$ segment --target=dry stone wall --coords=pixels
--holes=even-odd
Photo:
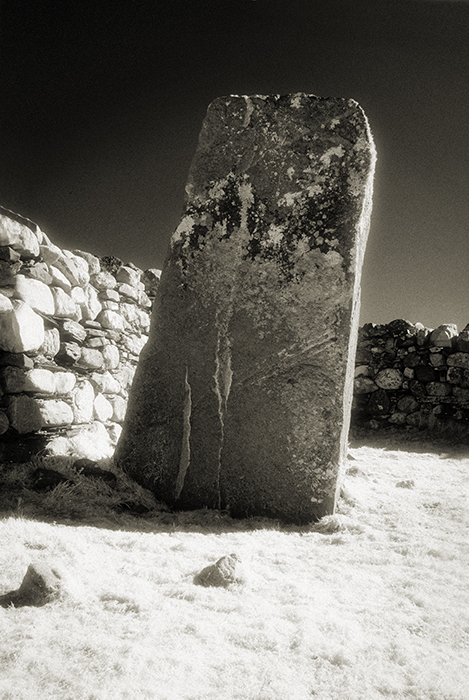
[[[366,324],[359,331],[356,359],[352,421],[352,428],[363,427],[378,430],[394,426],[407,430],[417,429],[435,431],[460,427],[461,431],[469,430],[469,325],[459,332],[455,324],[445,324],[431,330],[419,323],[415,324],[402,320],[396,320],[386,325]]]
[[[96,459],[112,456],[126,412],[128,392],[141,350],[147,341],[152,303],[160,275],[158,270],[143,271],[114,257],[100,258],[87,252],[62,250],[32,221],[0,207],[0,459],[7,461],[22,460],[42,449],[54,454],[74,454]]]

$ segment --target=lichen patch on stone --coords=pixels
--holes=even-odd
[[[329,167],[331,162],[332,157],[336,156],[340,158],[344,155],[345,151],[342,145],[338,145],[340,146],[333,147],[329,149],[320,157],[320,161],[327,167]]]

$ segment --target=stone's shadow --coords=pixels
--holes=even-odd
[[[172,512],[167,511],[153,512],[139,517],[128,514],[126,512],[116,513],[109,517],[103,516],[84,519],[39,515],[28,518],[34,521],[76,528],[84,527],[116,531],[150,533],[163,533],[190,532],[206,534],[216,533],[221,534],[240,532],[251,532],[257,530],[273,530],[281,532],[304,533],[310,532],[315,523],[304,525],[298,525],[283,523],[278,520],[261,517],[256,517],[241,519],[232,518],[227,512],[205,509],[201,510]],[[0,517],[15,517],[14,513],[8,513]],[[23,514],[22,519],[29,519]]]

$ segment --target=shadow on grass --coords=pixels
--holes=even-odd
[[[75,527],[89,527],[136,532],[180,532],[223,533],[265,529],[296,532],[309,531],[309,526],[288,525],[278,520],[262,517],[239,519],[232,518],[228,512],[205,508],[192,511],[173,511],[163,503],[158,502],[152,493],[109,465],[104,465],[117,476],[116,486],[112,486],[98,478],[89,478],[82,475],[73,468],[71,457],[42,457],[25,464],[5,464],[0,467],[0,518],[16,518]],[[66,478],[67,482],[61,483],[48,490],[35,491],[33,475],[36,469],[53,469]],[[131,512],[139,509],[146,511],[138,513]]]

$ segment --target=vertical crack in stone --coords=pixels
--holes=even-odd
[[[185,478],[190,462],[190,452],[191,414],[192,408],[191,387],[188,378],[188,367],[186,363],[185,382],[185,391],[183,411],[183,431],[181,452],[178,475],[176,480],[175,495],[177,501],[183,489]]]
[[[218,400],[218,410],[220,425],[220,441],[218,457],[217,483],[218,499],[218,508],[221,508],[221,458],[224,444],[225,414],[226,416],[227,405],[232,383],[233,373],[231,367],[231,346],[228,334],[228,327],[229,315],[224,324],[219,319],[220,313],[218,309],[216,317],[217,337],[217,343],[215,357],[215,372],[213,376],[215,381],[215,390]]]
[[[249,207],[253,204],[254,200],[251,183],[246,179],[238,185],[238,193],[240,201],[240,225],[235,237],[235,250],[229,264],[227,277],[224,282],[229,284],[230,293],[223,307],[218,307],[216,312],[215,325],[217,332],[217,341],[215,355],[215,372],[213,376],[215,383],[215,390],[218,400],[218,410],[220,426],[220,440],[218,456],[217,481],[218,508],[222,508],[221,479],[222,456],[225,434],[225,421],[228,400],[233,380],[231,342],[229,334],[229,326],[232,316],[237,292],[238,278],[238,269],[242,261],[242,251],[249,239],[248,216]],[[247,105],[249,118],[254,108],[250,100]]]

